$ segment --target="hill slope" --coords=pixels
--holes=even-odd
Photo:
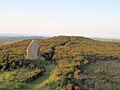
[[[104,42],[93,40],[88,38],[72,36],[73,37],[65,36],[57,36],[59,37],[55,37],[44,39],[39,39],[40,46],[41,56],[45,61],[53,63],[57,63],[55,67],[48,78],[44,81],[37,85],[34,89],[39,90],[66,90],[64,89],[71,90],[77,89],[90,90],[88,89],[95,90],[100,90],[98,89],[105,90],[119,90],[120,88],[119,81],[120,83],[119,69],[120,71],[119,63],[120,65],[120,43],[118,42]],[[27,60],[25,59],[26,55],[26,51],[27,47],[31,41],[32,40],[22,40],[24,41],[17,42],[13,44],[2,46],[0,48],[0,64],[1,74],[5,74],[6,70],[10,70],[11,72],[15,70],[22,69],[24,72],[23,68],[26,69],[32,68],[32,71],[36,70],[35,68],[37,67],[44,72],[49,68],[44,66],[39,63],[35,64],[35,62],[31,62],[29,59],[27,64]],[[30,83],[25,81],[23,86],[22,82],[19,83],[21,84],[19,88],[23,88],[21,87]],[[41,81],[40,77],[46,75],[46,73],[42,73],[39,78],[37,75],[36,79],[40,80]],[[32,81],[35,81],[35,77],[34,79],[33,77]],[[22,58],[22,63],[21,61]],[[1,83],[1,78],[0,81]]]

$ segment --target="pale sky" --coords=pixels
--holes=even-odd
[[[13,34],[21,34],[40,35],[75,35],[79,36],[96,37],[103,37],[116,38],[120,38],[120,0],[0,0],[0,34],[8,34],[6,33]]]

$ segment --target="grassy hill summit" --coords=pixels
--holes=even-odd
[[[26,58],[26,50],[29,44],[31,43],[32,39],[24,40],[19,41],[11,44],[8,44],[0,46],[0,89],[5,90],[58,90],[120,90],[120,42],[116,42],[98,41],[88,38],[76,36],[55,36],[57,37],[53,37],[44,39],[38,39],[38,41],[40,45],[40,57],[42,57],[38,60],[30,60]]]

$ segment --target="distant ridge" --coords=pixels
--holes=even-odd
[[[98,41],[103,41],[116,42],[120,42],[120,39],[115,39],[103,38],[91,38]]]
[[[29,39],[34,39],[32,38],[36,39],[40,39],[38,38],[44,39],[48,37],[36,36],[13,36],[15,37],[9,36],[0,36],[0,42],[11,42],[20,40]]]

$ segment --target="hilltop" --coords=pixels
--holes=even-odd
[[[32,39],[24,40],[12,44],[8,44],[0,47],[0,88],[3,89],[11,88],[13,90],[17,88],[17,89],[42,90],[66,90],[64,89],[71,90],[102,90],[119,90],[120,88],[120,84],[119,86],[120,80],[120,49],[120,42],[116,42],[98,41],[88,38],[84,37],[72,36],[56,36],[58,37],[54,37],[43,39],[38,39],[40,46],[41,46],[40,51],[41,58],[37,61],[31,60],[27,60],[26,57],[26,50]],[[21,77],[21,75],[23,76],[25,77]]]

